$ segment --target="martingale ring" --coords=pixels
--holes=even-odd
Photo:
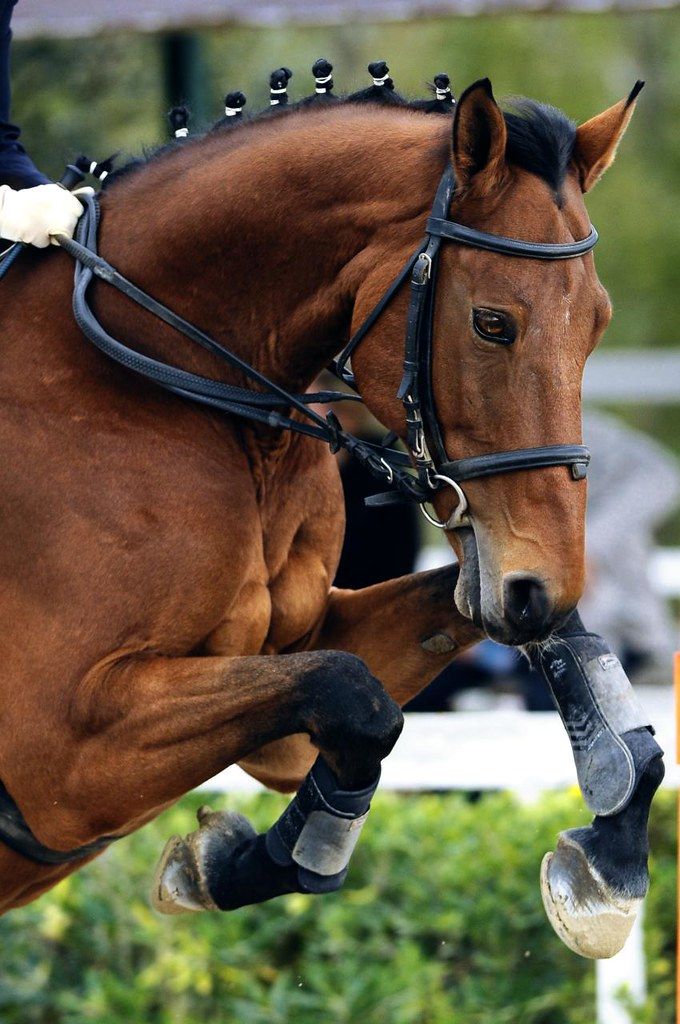
[[[427,521],[438,529],[451,530],[464,526],[470,525],[470,518],[466,515],[468,508],[467,498],[458,483],[449,477],[436,473],[432,475],[432,479],[441,481],[454,489],[460,501],[447,521],[443,522],[431,516],[426,507],[426,503],[422,502],[418,504],[419,510]]]

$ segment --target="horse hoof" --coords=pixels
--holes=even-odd
[[[541,866],[541,892],[546,913],[554,930],[567,947],[582,957],[593,959],[606,959],[612,957],[622,949],[633,926],[641,899],[629,898],[614,892],[588,860],[584,850],[566,833],[560,833],[555,853],[546,853]]]
[[[219,909],[210,895],[207,882],[208,870],[211,862],[223,862],[237,846],[258,835],[244,816],[233,812],[214,812],[208,807],[202,806],[197,813],[199,828],[183,839],[179,836],[173,836],[167,843],[161,855],[155,872],[151,895],[151,903],[154,909],[166,915],[174,915]]]

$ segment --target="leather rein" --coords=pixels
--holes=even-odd
[[[455,184],[452,170],[447,168],[437,190],[425,238],[337,358],[332,369],[341,380],[356,391],[354,377],[347,362],[404,283],[410,278],[410,297],[407,321],[403,378],[398,393],[406,412],[408,453],[362,440],[345,431],[332,411],[324,418],[308,404],[362,398],[337,392],[296,395],[285,390],[192,323],[178,315],[124,277],[97,253],[99,207],[95,196],[80,197],[85,206],[74,240],[58,235],[59,245],[76,260],[73,305],[75,320],[87,338],[108,357],[180,397],[221,410],[241,418],[312,437],[328,443],[332,452],[344,449],[393,490],[367,499],[367,504],[378,505],[415,499],[430,522],[445,530],[467,525],[467,501],[460,483],[495,474],[563,465],[569,466],[574,480],[584,478],[591,455],[584,445],[554,445],[490,453],[451,461],[446,451],[435,410],[431,376],[433,322],[439,250],[444,240],[509,256],[546,260],[572,259],[590,252],[599,238],[593,226],[585,239],[565,244],[534,243],[482,232],[446,219]],[[197,375],[134,350],[108,334],[96,318],[88,302],[87,291],[95,275],[194,342],[223,359],[262,390],[239,387]],[[9,793],[0,782],[0,840],[29,859],[42,864],[64,864],[95,854],[117,837],[107,836],[71,851],[52,851],[36,839]],[[455,489],[459,502],[448,522],[438,522],[426,511],[425,504],[444,485]],[[16,244],[0,256],[0,280],[12,264],[23,246]],[[292,418],[291,409],[302,418]]]

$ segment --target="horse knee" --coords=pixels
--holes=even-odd
[[[305,675],[303,683],[307,708],[305,725],[314,744],[326,753],[341,778],[346,779],[349,771],[353,784],[360,778],[375,777],[380,763],[391,751],[403,728],[403,715],[399,706],[389,695],[381,684],[370,672],[361,659],[345,652],[328,652],[322,663],[314,667]]]

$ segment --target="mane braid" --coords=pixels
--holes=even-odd
[[[224,131],[232,134],[247,126],[285,117],[300,111],[318,111],[319,107],[327,107],[330,112],[339,108],[349,106],[379,106],[383,108],[409,109],[430,115],[443,116],[451,116],[449,109],[442,113],[438,110],[425,111],[418,105],[420,101],[407,99],[395,91],[390,92],[390,99],[384,102],[381,96],[371,97],[365,95],[369,90],[363,92],[341,96],[333,95],[329,97],[317,96],[305,97],[298,101],[276,106],[264,108],[257,113],[245,114],[237,118],[221,118],[214,124],[202,131],[192,132],[188,139],[178,140],[172,139],[155,147],[144,148],[141,155],[133,157],[106,177],[104,187],[108,187],[121,178],[140,171],[149,164],[180,148],[186,150],[192,147],[210,134]]]
[[[508,136],[506,150],[508,161],[541,178],[549,185],[558,198],[575,145],[576,131],[574,123],[555,107],[521,97],[511,101],[512,108],[504,113]],[[327,107],[329,114],[342,107],[375,105],[385,109],[409,109],[422,115],[453,118],[453,108],[441,109],[440,105],[430,101],[410,100],[393,91],[388,92],[389,98],[386,103],[381,95],[371,96],[369,89],[344,96],[321,97],[306,97],[294,103],[265,108],[259,112],[234,118],[223,118],[203,132],[195,132],[187,139],[169,141],[157,147],[148,149],[108,175],[103,184],[104,188],[179,149],[189,150],[211,133],[238,133],[247,126],[288,116],[300,111],[318,111],[320,107]]]

